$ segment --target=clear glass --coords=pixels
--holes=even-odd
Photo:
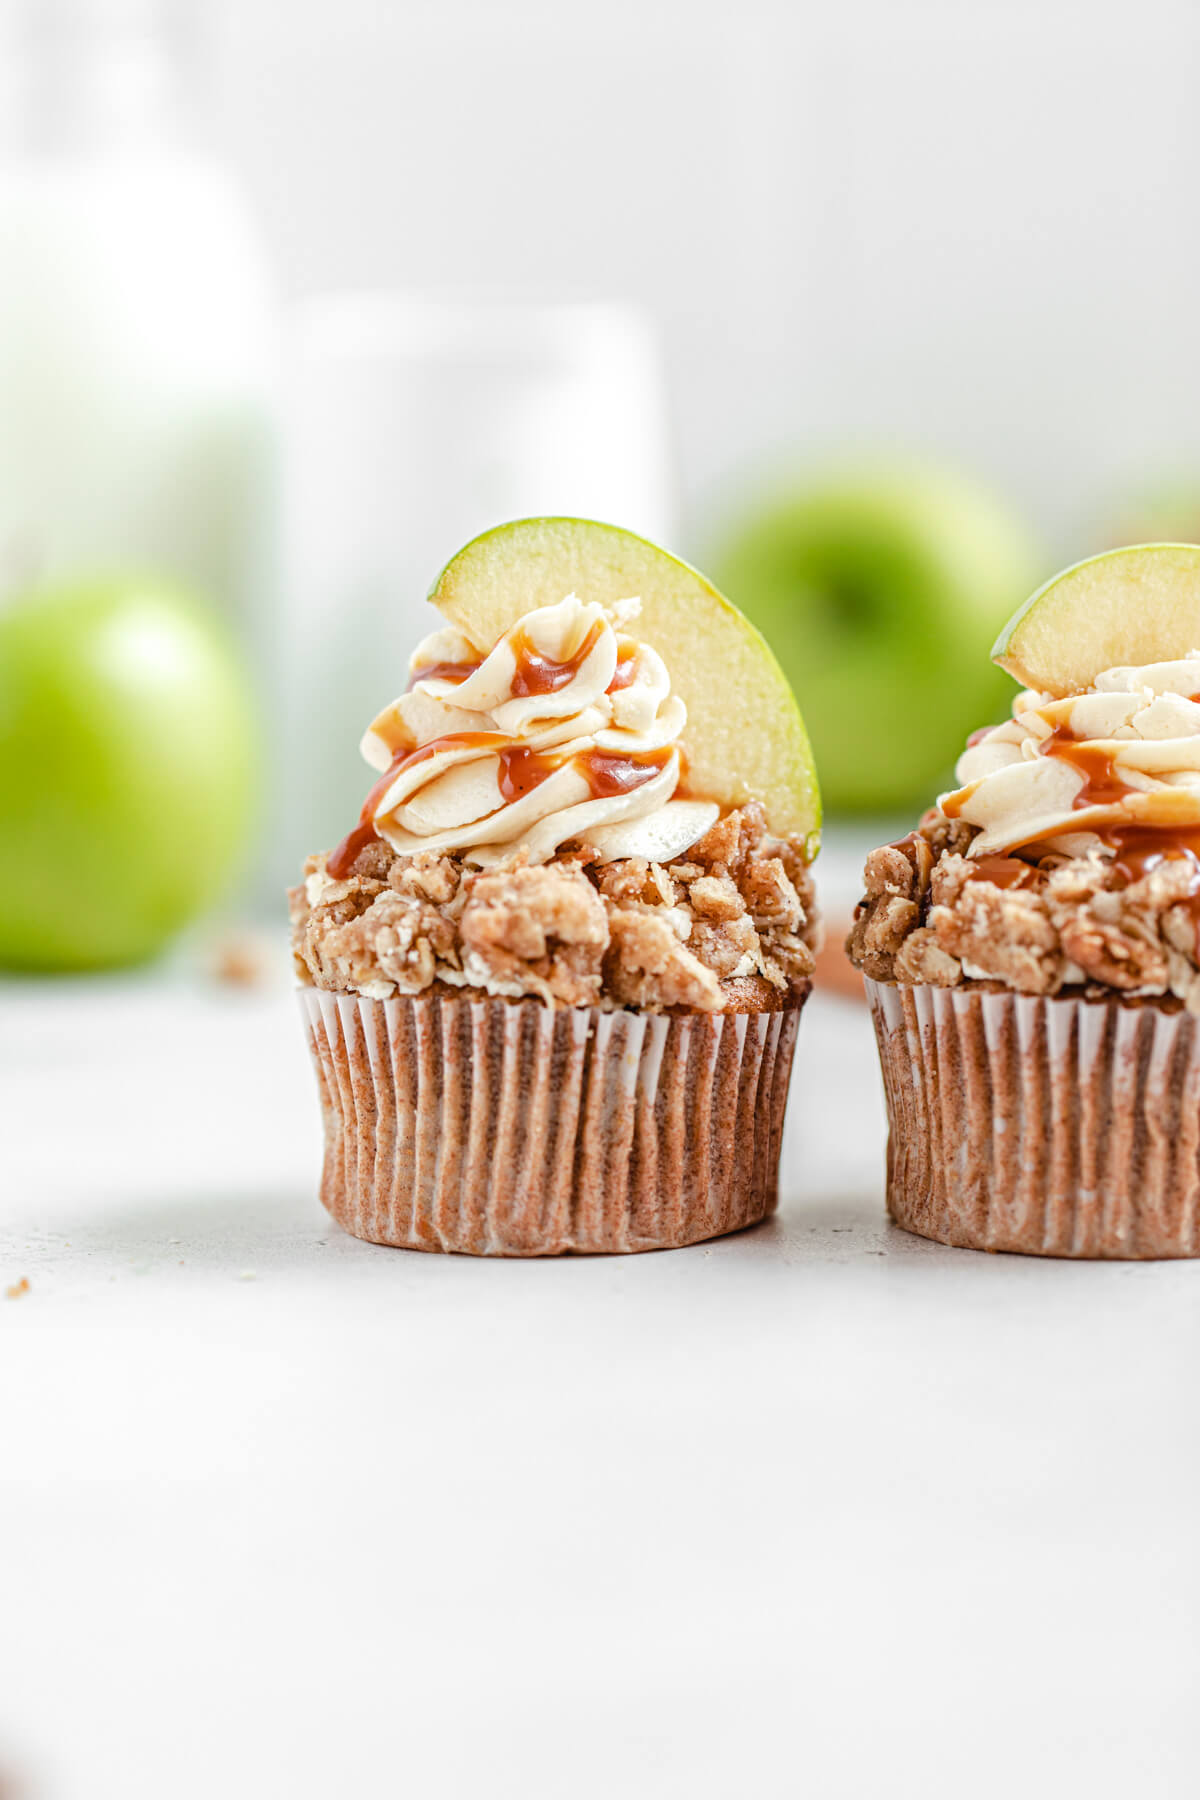
[[[312,302],[299,311],[286,356],[282,570],[287,609],[283,642],[286,852],[292,880],[302,855],[336,841],[353,822],[370,775],[356,753],[359,738],[376,711],[406,685],[410,649],[437,621],[424,599],[439,569],[471,536],[508,519],[549,512],[605,518],[669,545],[675,538],[675,494],[664,385],[655,334],[641,310],[621,303],[532,304],[361,294]]]
[[[97,156],[194,140],[199,122],[197,17],[187,0],[0,0],[0,147],[10,154]]]
[[[51,580],[87,578],[131,567],[162,572],[195,588],[254,642],[262,636],[262,559],[273,368],[273,310],[265,258],[237,183],[197,137],[197,74],[191,9],[153,0],[0,0],[0,116],[7,126],[0,140],[0,594]]]

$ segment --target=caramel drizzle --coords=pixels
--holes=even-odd
[[[1118,805],[1129,796],[1141,791],[1126,781],[1118,771],[1115,752],[1074,736],[1067,725],[1062,725],[1054,729],[1037,747],[1037,753],[1065,762],[1082,776],[1082,783],[1072,802],[1072,810],[1082,810],[1094,807]],[[966,801],[957,804],[952,800],[942,808],[946,817],[958,818]],[[981,740],[993,728],[984,728],[967,739],[969,747]],[[971,793],[979,785],[971,784]]]
[[[502,733],[451,733],[414,748],[408,743],[396,744],[390,766],[369,791],[358,823],[327,858],[326,870],[338,880],[348,876],[359,853],[379,835],[373,826],[374,813],[392,783],[406,768],[446,750],[461,748],[494,749],[499,763],[498,784],[506,805],[526,795],[570,760],[585,778],[593,798],[611,798],[630,792],[648,782],[668,764],[674,748],[669,746],[631,758],[593,750],[568,758],[513,745]],[[538,697],[557,692],[570,684],[598,642],[605,625],[598,619],[570,657],[560,662],[540,654],[521,631],[511,640],[516,662],[509,689],[514,698]],[[410,689],[419,681],[439,679],[462,683],[481,666],[480,662],[445,661],[414,670],[410,682]],[[608,692],[629,686],[635,678],[638,644],[632,639],[619,641],[616,667]],[[680,751],[681,783],[685,771]]]
[[[667,766],[673,753],[672,745],[634,757],[627,757],[595,750],[587,751],[575,759],[575,765],[586,778],[594,798],[615,797],[632,791],[650,781]]]
[[[635,641],[628,639],[621,639],[618,644],[617,661],[615,671],[606,691],[610,694],[628,687],[632,684],[636,676],[636,666],[639,647]]]
[[[513,698],[538,697],[557,692],[569,685],[598,641],[605,627],[603,620],[597,620],[589,630],[572,656],[561,662],[544,656],[534,648],[523,631],[517,632],[511,641],[517,664],[509,687]]]
[[[1131,794],[1141,791],[1125,781],[1117,771],[1115,754],[1099,745],[1076,739],[1065,726],[1056,728],[1039,746],[1039,753],[1065,762],[1083,776],[1083,782],[1072,803],[1072,810],[1081,810],[1092,807],[1117,805]]]
[[[1176,829],[1130,826],[1104,833],[1104,842],[1115,851],[1113,866],[1123,877],[1126,886],[1140,880],[1168,861],[1187,860],[1191,866],[1187,896],[1175,903],[1183,906],[1191,918],[1196,954],[1200,959],[1200,829]]]
[[[1135,825],[1111,828],[1098,834],[1106,847],[1113,852],[1111,868],[1119,880],[1119,889],[1128,888],[1168,862],[1187,861],[1190,865],[1188,892],[1173,904],[1183,906],[1191,917],[1197,955],[1200,959],[1200,828],[1177,829]],[[994,855],[972,861],[969,879],[987,881],[1000,888],[1034,888],[1043,885],[1047,871],[1041,863],[1029,862],[1018,856]]]
[[[598,641],[603,629],[603,623],[596,623],[589,631],[574,654],[560,663],[535,651],[523,633],[513,641],[517,664],[512,683],[512,696],[522,698],[556,692],[570,683]],[[439,680],[462,684],[482,666],[480,660],[468,661],[445,661],[417,668],[411,675],[408,692],[420,681]],[[606,691],[610,693],[627,688],[635,679],[639,644],[633,639],[621,639],[618,644],[616,668]]]
[[[566,758],[514,747],[500,752],[499,786],[506,803],[519,799],[568,762],[586,779],[593,799],[615,797],[632,791],[648,782],[666,766],[672,753],[671,746],[634,757],[623,756],[594,749]]]
[[[402,745],[396,749],[388,769],[373,785],[363,803],[358,822],[327,858],[326,869],[335,879],[344,879],[349,875],[360,852],[379,837],[373,822],[375,812],[392,783],[406,767],[431,757],[442,749],[464,746],[482,747],[503,742],[502,734],[480,733],[458,733],[436,738],[414,749]]]
[[[1166,861],[1190,859],[1195,866],[1195,881],[1200,888],[1200,828],[1167,828],[1144,826],[1118,827],[1102,834],[1103,842],[1115,851],[1113,867],[1124,875],[1127,885],[1139,880]]]
[[[584,777],[593,799],[618,797],[646,784],[665,768],[676,750],[670,745],[631,757],[593,749],[569,757],[512,745],[501,733],[455,733],[436,738],[414,750],[398,749],[387,772],[376,781],[364,802],[358,823],[327,858],[326,869],[337,880],[348,876],[359,853],[379,836],[373,825],[374,813],[393,782],[407,768],[444,750],[463,748],[494,750],[498,761],[498,784],[505,805],[517,801],[569,762]]]
[[[1101,841],[1113,854],[1111,866],[1122,888],[1132,885],[1165,863],[1186,860],[1191,866],[1188,895],[1176,904],[1184,904],[1192,919],[1200,955],[1200,829],[1131,825],[1109,827],[1098,832]],[[1118,770],[1115,753],[1096,744],[1076,739],[1065,725],[1056,728],[1038,747],[1038,752],[1066,762],[1083,776],[1083,782],[1071,806],[1075,810],[1118,805],[1129,796],[1142,791],[1125,781]],[[985,880],[1000,888],[1027,888],[1042,885],[1047,870],[1040,863],[1001,854],[981,858],[971,863],[970,880]]]
[[[371,820],[363,818],[343,839],[327,858],[326,865],[327,872],[336,879],[346,879],[350,875],[360,853],[373,842],[380,840]]]
[[[1009,889],[1036,886],[1043,879],[1043,871],[1037,866],[1019,857],[996,854],[971,861],[969,879],[987,881],[1000,888]]]
[[[1082,776],[1082,783],[1072,802],[1072,809],[1077,811],[1102,806],[1117,806],[1128,797],[1141,791],[1126,781],[1118,771],[1115,753],[1093,743],[1076,738],[1066,726],[1059,726],[1038,745],[1038,754],[1064,761]],[[949,796],[942,810],[947,818],[958,818],[979,783],[975,782],[969,786],[962,801]]]
[[[413,670],[407,691],[411,692],[418,682],[430,680],[443,680],[461,684],[477,671],[481,664],[480,660],[462,662],[456,661],[445,661]]]
[[[523,631],[516,633],[510,641],[515,655],[515,667],[510,686],[513,698],[538,697],[557,692],[570,684],[598,642],[604,629],[604,621],[596,621],[572,655],[561,661],[550,658],[535,649]],[[443,680],[460,684],[477,671],[482,661],[443,661],[413,670],[409,691],[418,681]],[[617,666],[609,691],[629,685],[633,681],[637,644],[627,640],[619,647]]]

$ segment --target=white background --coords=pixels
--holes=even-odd
[[[6,1099],[0,1277],[29,1279],[29,1293],[1,1302],[0,1769],[25,1773],[35,1800],[836,1800],[1191,1799],[1200,1751],[1197,1368],[1200,1357],[1200,1264],[1077,1265],[942,1249],[888,1227],[882,1210],[883,1114],[866,1009],[817,997],[802,1020],[778,1219],[740,1237],[665,1255],[498,1264],[358,1244],[327,1221],[314,1198],[320,1146],[315,1087],[281,961],[279,986],[251,995],[124,979],[0,993],[0,1088]]]
[[[817,7],[806,0],[605,0],[221,0],[208,8],[219,135],[250,187],[287,295],[377,285],[635,297],[651,306],[665,337],[693,544],[703,544],[730,480],[788,453],[880,445],[950,456],[996,480],[1042,528],[1053,561],[1094,545],[1111,500],[1154,469],[1200,464],[1197,195],[1200,10],[1189,0],[857,0]]]
[[[251,997],[143,980],[8,987],[0,998],[0,1468],[0,1777],[24,1775],[29,1800],[607,1799],[828,1800],[1191,1795],[1198,1761],[1197,1265],[1079,1267],[941,1250],[884,1224],[882,1103],[866,1015],[818,998],[804,1018],[779,1220],[758,1233],[664,1257],[499,1266],[375,1250],[340,1235],[317,1208],[318,1109],[285,979]],[[1197,392],[1197,9],[1192,3],[715,5],[220,0],[209,8],[218,137],[249,185],[287,298],[358,285],[628,296],[650,305],[663,333],[693,542],[706,536],[727,480],[781,452],[886,444],[960,458],[1011,492],[1064,554],[1086,545],[1107,494],[1147,468],[1200,456]]]

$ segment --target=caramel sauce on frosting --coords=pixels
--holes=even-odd
[[[515,654],[515,667],[511,680],[511,694],[517,698],[541,697],[559,692],[571,683],[596,645],[604,628],[604,621],[597,621],[588,631],[574,652],[563,660],[556,660],[537,651],[529,640],[527,632],[519,627],[512,635],[512,643]]]
[[[616,669],[606,691],[611,694],[629,687],[637,675],[636,662],[639,647],[636,642],[623,638],[618,641]]]
[[[1067,727],[1059,727],[1040,745],[1040,754],[1060,759],[1083,776],[1083,783],[1071,804],[1074,810],[1100,806],[1115,806],[1137,790],[1120,775],[1116,763],[1116,753],[1099,744],[1080,741]]]
[[[716,820],[720,808],[701,797],[677,798],[686,769],[681,738],[687,716],[660,655],[625,628],[638,603],[624,601],[612,610],[570,597],[524,615],[485,654],[452,628],[432,633],[412,656],[410,688],[379,715],[363,739],[363,755],[381,773],[364,804],[358,824],[326,862],[330,875],[345,876],[362,847],[379,836],[400,854],[451,853],[484,867],[522,850],[531,862],[546,861],[564,842],[585,845],[601,860],[638,855],[666,861],[685,852]]]
[[[679,757],[668,746],[632,759],[595,750],[583,754],[575,763],[584,773],[594,798],[613,797],[629,793],[646,784],[667,767],[673,755]]]
[[[460,684],[472,675],[480,666],[479,659],[466,661],[447,660],[419,667],[413,672],[409,685],[409,692],[420,681],[442,680]]]
[[[668,747],[636,757],[626,757],[590,750],[568,760],[547,751],[542,753],[510,746],[500,752],[499,787],[505,802],[513,802],[528,793],[564,765],[565,759],[585,777],[593,800],[631,792],[665,769],[672,753]]]
[[[359,853],[370,843],[380,839],[374,825],[375,812],[399,774],[411,765],[429,758],[448,747],[462,747],[466,744],[481,746],[492,745],[503,741],[498,734],[472,733],[450,734],[413,748],[400,744],[396,749],[390,765],[370,790],[363,804],[358,823],[327,858],[326,867],[329,873],[339,879],[347,877]]]
[[[964,787],[942,800],[943,813],[977,824],[980,832],[967,851],[972,877],[1011,890],[1041,886],[1048,868],[1038,859],[1052,853],[1055,865],[1075,857],[1094,857],[1109,865],[1112,887],[1123,890],[1168,864],[1188,865],[1187,894],[1183,900],[1200,940],[1200,693],[1196,683],[1200,658],[1194,653],[1180,663],[1106,671],[1087,694],[1055,702],[1029,692],[1018,697],[1011,722],[972,735],[957,770]],[[1048,789],[1037,770],[1048,761],[1065,767],[1079,778],[1073,787]],[[1018,801],[1028,795],[1028,811],[1023,817]]]
[[[972,735],[956,769],[959,787],[939,800],[944,816],[974,825],[977,834],[965,854],[978,864],[1014,856],[1034,862],[1041,855],[1114,858],[1127,833],[1158,834],[1157,841],[1168,847],[1200,831],[1200,652],[1190,652],[1178,661],[1101,671],[1087,691],[1057,699],[1030,691],[1016,696],[1011,719]]]

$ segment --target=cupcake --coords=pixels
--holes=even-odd
[[[890,1126],[886,1196],[892,1218],[908,1230],[951,1245],[1078,1258],[1156,1258],[1200,1255],[1200,550],[1184,545],[1128,547],[1078,565],[1042,588],[1005,628],[992,656],[1022,683],[1009,720],[974,733],[956,768],[957,782],[907,837],[870,854],[847,953],[865,976],[879,1046]]]
[[[442,620],[412,653],[405,691],[378,714],[361,743],[376,776],[355,827],[335,849],[311,857],[290,899],[295,958],[325,1123],[321,1200],[346,1230],[377,1243],[508,1256],[675,1247],[754,1224],[775,1208],[782,1124],[799,1013],[809,990],[818,930],[810,868],[818,843],[819,804],[808,744],[794,699],[764,640],[697,572],[629,533],[588,521],[543,518],[504,526],[473,541],[445,568],[430,596]]]

